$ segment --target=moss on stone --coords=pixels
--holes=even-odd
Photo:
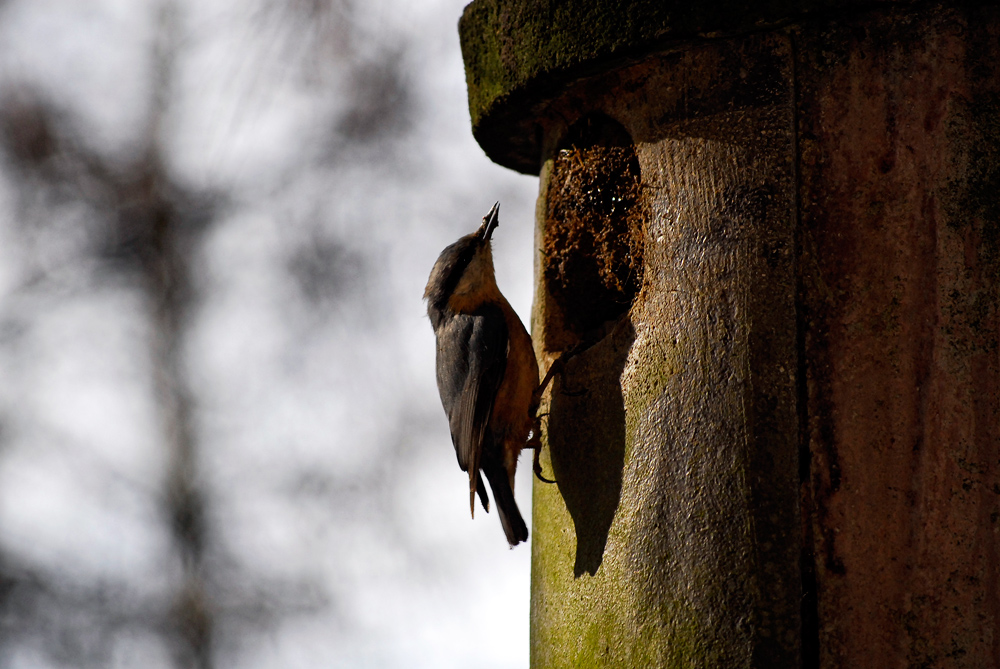
[[[547,230],[543,240],[544,278],[547,290],[565,317],[564,326],[578,337],[584,337],[607,322],[615,320],[628,310],[642,285],[644,235],[649,213],[640,184],[640,169],[630,137],[621,125],[600,114],[586,116],[574,125],[555,159],[547,199]]]
[[[700,3],[656,0],[579,0],[558,2],[554,0],[476,0],[466,7],[458,25],[467,78],[470,115],[474,134],[492,161],[525,173],[538,174],[541,151],[534,122],[538,106],[557,95],[562,86],[605,65],[608,60],[626,59],[700,38],[758,30],[818,11],[844,10],[873,5],[870,0],[704,0]]]

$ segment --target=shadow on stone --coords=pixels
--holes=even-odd
[[[625,315],[612,332],[599,343],[568,361],[564,375],[555,377],[549,419],[549,443],[553,471],[562,496],[574,523],[577,542],[574,575],[579,577],[586,573],[595,575],[603,560],[609,530],[620,502],[626,438],[625,413],[620,378],[635,336],[631,321]]]

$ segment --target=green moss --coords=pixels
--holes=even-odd
[[[659,49],[676,47],[694,38],[759,30],[819,10],[845,9],[874,4],[866,0],[765,0],[750,3],[745,0],[704,0],[700,3],[657,0],[562,0],[477,0],[467,6],[458,25],[466,71],[470,113],[474,134],[493,161],[524,173],[537,174],[540,167],[540,148],[534,125],[536,105],[556,95],[562,86],[601,67],[609,61],[636,57]]]
[[[662,397],[671,378],[680,371],[684,362],[684,341],[668,343],[661,343],[644,361],[646,366],[642,378],[637,381],[626,399],[628,409],[626,415],[627,448],[634,438],[638,417],[646,413],[651,403]],[[679,402],[684,398],[677,398]]]
[[[706,606],[722,606],[731,585],[717,577],[715,559],[695,559],[689,554],[676,554],[667,547],[658,548],[655,564],[637,557],[633,550],[649,543],[642,510],[627,504],[620,506],[610,529],[603,561],[596,573],[575,573],[576,537],[573,518],[559,486],[535,482],[533,509],[532,604],[532,667],[651,667],[688,668],[745,666],[747,655],[728,638],[721,639],[712,615],[707,615]],[[641,379],[632,377],[626,398],[625,461],[631,460],[639,426],[634,417],[647,413],[649,405],[663,394],[683,342],[662,357],[656,356],[642,367]],[[712,456],[698,446],[687,454],[690,470],[704,472],[713,469]],[[706,506],[695,502],[689,509],[698,526],[709,527],[713,524]],[[734,547],[727,563],[746,565],[749,558]],[[552,471],[551,444],[547,443],[542,455],[543,469]],[[725,479],[740,478],[740,472],[726,471]],[[746,544],[746,537],[733,537],[737,544]],[[612,357],[598,347],[601,360]],[[677,568],[684,570],[685,578],[677,578]],[[630,469],[632,479],[644,475]],[[731,465],[739,470],[742,464],[734,461]],[[589,387],[592,400],[596,387]],[[646,355],[659,348],[648,347]]]

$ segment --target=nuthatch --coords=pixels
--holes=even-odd
[[[473,517],[477,492],[485,511],[490,509],[480,470],[489,482],[507,540],[512,547],[528,538],[528,530],[516,504],[513,492],[515,471],[521,450],[529,446],[529,433],[536,432],[531,441],[538,442],[535,412],[538,403],[539,373],[531,339],[524,326],[499,290],[495,280],[490,238],[498,223],[498,202],[492,208],[477,231],[463,237],[443,250],[432,269],[424,294],[428,302],[428,312],[437,340],[437,382],[460,467],[469,474],[470,508]]]

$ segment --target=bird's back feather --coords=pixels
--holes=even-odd
[[[484,498],[479,473],[486,431],[498,389],[503,379],[507,359],[508,335],[504,314],[498,306],[487,303],[472,313],[450,313],[441,318],[437,327],[438,385],[443,405],[448,417],[453,442],[460,467],[469,474],[471,505],[478,488]]]

